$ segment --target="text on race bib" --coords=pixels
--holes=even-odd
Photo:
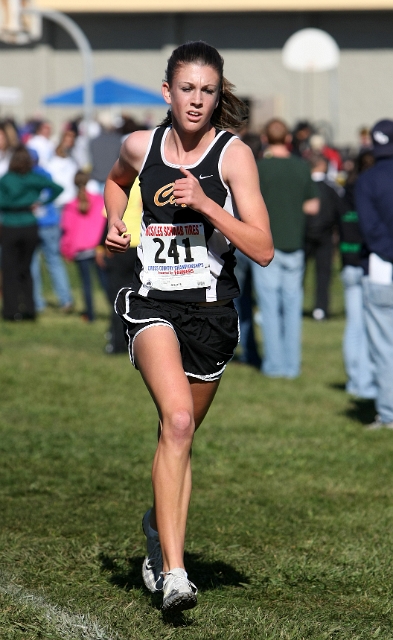
[[[188,223],[184,224],[150,224],[142,237],[143,261],[143,269],[140,275],[142,283],[149,288],[168,291],[196,288],[204,288],[210,286],[210,272],[203,223]]]

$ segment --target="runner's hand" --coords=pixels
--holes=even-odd
[[[106,246],[109,251],[119,253],[123,253],[127,251],[130,245],[131,236],[125,232],[127,232],[127,228],[124,222],[120,219],[115,221],[111,227],[109,228],[105,243]]]
[[[180,170],[185,177],[175,181],[173,193],[177,205],[185,205],[197,211],[202,212],[205,204],[208,199],[201,186],[197,178],[188,170],[180,166]]]

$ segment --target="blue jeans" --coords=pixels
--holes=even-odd
[[[266,268],[256,266],[253,270],[254,286],[257,299],[262,315],[262,329],[264,341],[264,357],[262,365],[262,370],[265,375],[272,377],[280,377],[295,378],[300,374],[301,360],[301,340],[303,293],[304,251],[300,250],[287,253],[276,249],[274,259]]]
[[[258,266],[249,258],[239,251],[236,251],[236,256],[237,264],[235,269],[235,273],[240,289],[240,296],[234,302],[239,316],[241,355],[239,360],[245,363],[259,368],[261,363],[261,359],[258,353],[254,331],[254,327],[252,297],[252,288],[253,280],[252,278],[253,268]]]
[[[47,306],[42,294],[42,283],[40,261],[40,253],[43,253],[55,293],[61,307],[72,304],[72,296],[67,272],[59,249],[60,233],[60,229],[58,225],[38,226],[38,232],[40,243],[33,256],[31,267],[31,273],[33,280],[33,293],[36,310],[41,311]]]
[[[370,282],[369,277],[363,277],[363,286],[365,317],[367,333],[369,340],[371,358],[375,366],[377,390],[376,401],[376,408],[382,422],[387,423],[393,422],[393,283],[385,285]]]
[[[93,295],[91,277],[91,271],[95,268],[100,284],[107,295],[108,291],[108,280],[106,271],[98,266],[94,257],[77,260],[74,260],[78,268],[81,280],[86,310],[85,312],[89,321],[93,321],[95,318],[93,300]]]
[[[363,299],[363,290],[362,286],[363,268],[348,265],[343,268],[341,276],[344,287],[344,292],[346,319],[343,341],[343,351],[344,363],[347,376],[346,391],[360,398],[374,399],[376,397],[375,368],[371,360],[365,322]]]

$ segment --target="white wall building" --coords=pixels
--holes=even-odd
[[[109,75],[153,89],[159,89],[170,52],[177,44],[194,39],[203,39],[217,47],[225,58],[225,75],[235,84],[239,95],[251,99],[253,106],[253,124],[256,129],[271,115],[281,116],[293,125],[298,119],[329,120],[331,113],[329,83],[329,72],[304,74],[286,70],[281,62],[281,50],[288,37],[300,28],[315,27],[327,31],[337,42],[342,53],[338,76],[339,98],[337,144],[355,144],[360,125],[371,125],[380,118],[393,116],[393,86],[391,80],[393,68],[393,0],[333,0],[229,0],[188,0],[186,5],[178,0],[112,0],[108,13],[108,2],[101,0],[37,0],[38,7],[66,12],[84,31],[92,45],[94,53],[94,74],[96,78]],[[41,103],[44,96],[82,84],[83,70],[80,55],[71,39],[61,27],[44,19],[43,39],[37,43],[25,46],[0,44],[0,86],[20,87],[24,97],[21,105],[1,108],[0,116],[11,113],[20,120],[39,113],[52,120],[57,128],[65,119],[81,113],[81,109],[45,107]],[[127,112],[144,119],[146,110],[125,108]],[[159,121],[165,109],[150,110],[154,121]]]

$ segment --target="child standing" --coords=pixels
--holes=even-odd
[[[103,214],[104,208],[104,201],[102,195],[89,193],[86,188],[89,177],[85,172],[78,171],[75,176],[75,184],[78,190],[77,197],[64,206],[61,223],[61,228],[63,233],[60,243],[61,253],[66,259],[75,261],[80,275],[86,309],[84,315],[89,322],[94,321],[94,312],[91,277],[91,272],[94,267],[102,287],[107,293],[107,279],[105,270],[97,264],[95,259],[96,247],[100,244],[106,224],[106,219]]]

